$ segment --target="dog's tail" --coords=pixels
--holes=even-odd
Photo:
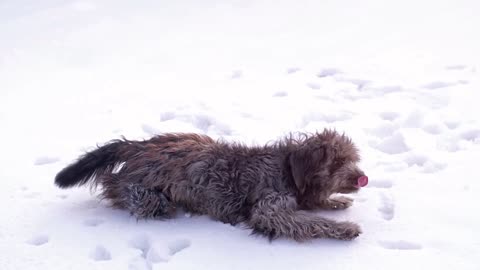
[[[131,145],[127,140],[114,140],[105,145],[83,155],[75,162],[61,170],[55,177],[55,184],[61,188],[66,188],[78,185],[79,186],[83,185],[92,180],[97,180],[104,174],[111,173],[115,167],[119,165],[128,157],[124,156],[129,152],[128,149]]]

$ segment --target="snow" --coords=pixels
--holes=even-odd
[[[478,163],[480,159],[479,90],[480,40],[478,30],[478,1],[361,1],[210,1],[100,1],[72,0],[21,1],[5,0],[0,3],[0,165],[2,218],[0,224],[0,269],[359,269],[479,269],[480,235]],[[359,193],[351,196],[355,201],[352,207],[343,211],[319,211],[326,217],[360,223],[364,233],[352,242],[325,240],[297,243],[282,238],[271,243],[240,226],[233,227],[202,216],[181,215],[176,219],[161,221],[137,220],[124,211],[112,209],[87,188],[61,190],[52,185],[55,174],[85,151],[122,135],[129,139],[147,138],[159,132],[199,132],[218,138],[250,144],[263,144],[292,131],[314,131],[332,127],[352,137],[363,155],[361,166],[369,176],[370,184]]]
[[[28,239],[27,243],[35,246],[45,245],[44,244],[48,243],[49,239],[50,238],[46,235],[44,235],[40,234],[33,237],[29,240]]]
[[[97,245],[95,249],[91,252],[91,256],[89,257],[95,261],[106,261],[111,260],[111,255],[109,251],[105,247],[101,245]]]

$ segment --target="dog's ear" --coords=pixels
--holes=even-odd
[[[313,149],[306,145],[294,151],[290,155],[289,160],[289,164],[291,169],[291,173],[297,188],[302,194],[304,193],[311,177],[315,173],[315,169],[319,164],[321,160],[325,157],[325,148],[319,148]]]

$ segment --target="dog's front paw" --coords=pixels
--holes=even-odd
[[[339,210],[348,208],[348,207],[352,206],[353,202],[353,199],[347,197],[341,196],[338,197],[330,198],[328,202],[329,207],[332,209],[339,209]]]
[[[343,223],[339,223],[335,226],[334,233],[333,237],[337,239],[344,240],[352,240],[357,237],[362,233],[361,228],[357,224],[349,222],[341,222]]]

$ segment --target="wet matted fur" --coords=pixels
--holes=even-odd
[[[308,211],[316,209],[346,209],[353,201],[345,197],[330,198],[331,194],[356,192],[359,188],[360,178],[366,176],[356,165],[360,159],[357,149],[351,139],[332,130],[325,130],[320,133],[291,135],[277,142],[263,146],[246,146],[241,144],[216,141],[205,135],[176,133],[161,134],[145,141],[115,140],[86,154],[57,174],[55,182],[59,187],[64,188],[90,183],[101,188],[103,198],[108,199],[114,207],[126,209],[139,218],[166,218],[173,217],[176,209],[180,207],[192,213],[208,215],[217,220],[232,224],[244,223],[255,232],[271,238],[286,237],[300,241],[315,238],[330,238],[350,240],[362,233],[359,226],[350,222],[338,222],[321,217]]]

